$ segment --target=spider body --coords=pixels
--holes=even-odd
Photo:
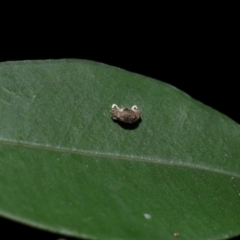
[[[124,123],[131,124],[137,121],[141,118],[141,113],[139,109],[138,109],[136,105],[134,105],[131,109],[125,108],[119,108],[115,103],[114,105],[113,103],[112,108],[110,111],[112,120],[119,121]]]

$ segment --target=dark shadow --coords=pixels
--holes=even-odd
[[[133,130],[137,128],[138,128],[139,125],[142,121],[142,119],[139,119],[137,122],[130,124],[125,123],[113,120],[113,121],[123,128],[127,130]]]
[[[16,239],[16,235],[20,239],[30,240],[34,239],[35,240],[58,240],[62,239],[67,240],[84,240],[81,238],[77,238],[65,236],[61,234],[51,233],[53,232],[48,232],[47,230],[43,230],[17,222],[13,220],[6,219],[2,217],[0,217],[1,235],[2,236],[6,236],[6,239]],[[85,240],[88,238],[84,238]],[[3,239],[3,238],[4,237],[0,238]]]
[[[228,240],[240,240],[240,236],[236,236],[238,237],[231,238]]]

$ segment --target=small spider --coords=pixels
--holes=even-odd
[[[138,109],[136,105],[132,106],[132,108],[131,109],[125,108],[120,108],[115,104],[113,104],[111,110],[110,109],[111,117],[112,119],[118,121],[129,124],[131,124],[137,121],[141,118],[141,113],[139,109]]]

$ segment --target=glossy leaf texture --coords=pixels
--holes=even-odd
[[[178,237],[182,239],[223,239],[240,234],[240,126],[224,115],[202,104],[174,87],[153,79],[103,64],[82,60],[48,60],[41,61],[5,62],[0,65],[0,215],[26,224],[55,232],[87,239],[173,239]],[[131,127],[112,121],[109,112],[113,102],[120,107],[130,107],[136,104],[142,112],[142,121]]]

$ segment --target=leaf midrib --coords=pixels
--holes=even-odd
[[[217,170],[210,167],[203,166],[199,165],[188,164],[164,161],[160,159],[151,159],[144,157],[127,156],[115,155],[107,154],[96,152],[91,152],[77,149],[73,149],[62,147],[45,146],[40,144],[33,144],[33,143],[9,140],[0,139],[0,144],[21,147],[44,150],[52,151],[56,152],[76,154],[78,155],[94,157],[95,156],[103,158],[114,159],[130,161],[134,160],[135,161],[146,162],[154,164],[170,165],[178,167],[184,167],[188,168],[195,169],[212,172],[238,178],[240,179],[240,175],[236,173],[222,170]]]

